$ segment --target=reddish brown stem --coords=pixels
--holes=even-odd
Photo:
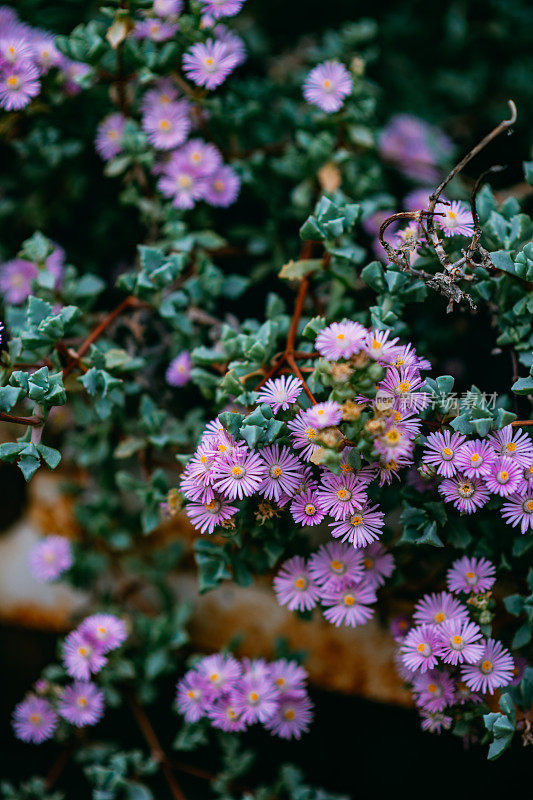
[[[177,781],[173,773],[171,764],[162,748],[158,738],[149,719],[141,706],[133,694],[128,694],[128,700],[129,704],[138,725],[150,749],[152,759],[159,764],[174,800],[187,800],[186,796]]]
[[[68,743],[61,751],[53,763],[44,780],[45,785],[47,790],[50,791],[53,789],[67,764],[73,749],[72,743]]]
[[[35,427],[39,427],[43,425],[43,419],[37,416],[32,416],[28,417],[12,415],[0,411],[0,420],[17,424]]]
[[[288,353],[286,357],[287,362],[293,371],[296,376],[300,379],[302,383],[302,387],[307,396],[313,405],[317,405],[317,402],[306,383],[305,379],[296,362],[292,353]]]
[[[516,427],[523,427],[533,425],[533,420],[516,420],[511,423],[511,426]]]

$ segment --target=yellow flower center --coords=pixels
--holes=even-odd
[[[293,708],[286,708],[284,712],[284,716],[286,720],[291,721],[295,719],[296,715],[296,714]]]
[[[435,615],[434,619],[436,623],[442,623],[445,619],[446,618],[444,613],[443,612],[439,612]]]
[[[373,339],[372,346],[373,349],[379,349],[381,346],[380,342],[376,339]]]
[[[432,683],[430,683],[427,688],[429,692],[433,693],[437,692],[437,690],[438,688],[436,684]]]
[[[533,512],[533,500],[528,500],[525,504],[526,508],[528,511]]]
[[[424,653],[425,649],[425,644],[421,642],[417,647],[418,652],[420,653]]]
[[[249,698],[251,702],[257,702],[259,698],[259,695],[254,691],[253,691],[249,693]]]
[[[235,466],[231,469],[231,473],[235,478],[241,477],[243,471],[241,467],[237,466]]]
[[[85,657],[86,656],[88,652],[86,648],[82,646],[78,648],[78,654],[83,657]]]
[[[310,440],[316,437],[317,432],[315,428],[306,428],[304,432],[305,435],[308,440]]]
[[[350,520],[350,524],[354,526],[358,526],[362,524],[363,522],[363,517],[360,515],[353,515]]]
[[[162,131],[166,131],[170,130],[171,126],[171,124],[170,120],[166,119],[162,119],[159,123],[159,127]]]
[[[389,430],[386,435],[387,440],[391,443],[397,443],[400,439],[400,434],[398,430],[393,428],[393,429]]]
[[[499,475],[501,480],[506,481],[508,480],[509,476],[508,472],[506,471],[500,471]]]
[[[325,79],[323,82],[323,88],[328,89],[331,87],[331,82],[329,79]]]
[[[77,702],[80,707],[83,707],[87,706],[88,702],[86,697],[82,696],[78,698]]]
[[[32,713],[29,718],[31,723],[36,725],[40,723],[42,719],[41,715],[37,713]]]
[[[295,580],[295,584],[294,584],[297,589],[302,590],[306,588],[307,580],[303,577],[299,577]]]
[[[213,186],[216,191],[221,192],[223,191],[224,187],[224,183],[222,180],[218,179],[219,180],[214,181]]]
[[[13,75],[14,76],[9,76],[7,79],[7,84],[9,88],[17,88],[20,82],[18,77]]]
[[[506,446],[506,450],[509,452],[515,452],[516,450],[516,444],[513,442],[508,442]]]
[[[337,496],[339,500],[343,501],[349,498],[349,497],[351,493],[347,490],[343,488],[342,488],[337,491]]]
[[[219,674],[215,672],[210,675],[210,678],[211,682],[215,682],[219,680]]]
[[[344,604],[349,607],[353,606],[355,603],[355,599],[353,595],[349,594],[347,594],[344,598]]]
[[[411,387],[410,383],[407,381],[401,381],[398,385],[398,389],[401,393],[405,393],[409,391]]]
[[[185,188],[187,188],[191,186],[192,182],[192,180],[190,176],[184,175],[180,175],[178,179],[178,183],[180,187]]]
[[[450,456],[452,455],[452,451],[450,447],[447,447],[443,448],[442,452],[444,456]]]
[[[366,557],[363,561],[364,568],[368,570],[372,568],[374,563],[373,560],[373,559]]]
[[[281,467],[279,466],[277,466],[273,468],[272,473],[273,471],[273,476],[278,477],[280,477],[283,473],[283,471]]]
[[[211,57],[207,57],[205,60],[205,62],[206,66],[211,67],[214,63],[214,59]]]
[[[188,698],[190,699],[194,699],[195,697],[195,691],[193,690],[188,690],[187,695]]]
[[[453,220],[456,218],[457,214],[455,211],[449,210],[447,212],[448,217]]]
[[[475,577],[475,573],[471,571],[470,571],[466,573],[465,577],[470,580],[474,579]]]
[[[471,458],[471,462],[474,464],[478,462],[480,459],[480,455],[476,453],[474,453]]]
[[[457,646],[461,645],[462,643],[462,637],[459,635],[454,635],[452,638],[452,643]]]
[[[482,663],[481,668],[484,673],[489,673],[492,669],[492,662],[489,660],[484,660]]]
[[[314,515],[316,512],[316,507],[312,504],[307,504],[305,507],[305,513],[310,516]]]
[[[275,682],[277,686],[281,687],[285,685],[285,680],[283,677],[279,677]]]
[[[338,560],[332,560],[331,563],[331,568],[336,572],[342,570],[343,566],[342,562]]]
[[[341,341],[345,339],[345,334],[341,332],[342,333],[338,333],[336,338]]]

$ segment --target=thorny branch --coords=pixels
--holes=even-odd
[[[476,308],[471,296],[457,285],[458,280],[472,280],[472,275],[464,273],[465,268],[475,268],[479,266],[493,267],[488,251],[479,245],[481,234],[475,200],[477,192],[486,174],[482,175],[475,185],[471,200],[474,229],[470,244],[462,253],[462,257],[452,264],[435,229],[434,217],[440,213],[436,211],[437,203],[445,202],[439,199],[443,191],[453,178],[460,173],[469,162],[503,131],[508,131],[517,119],[517,110],[514,101],[508,101],[511,114],[509,119],[503,120],[460,160],[443,180],[432,194],[427,210],[397,213],[384,220],[379,232],[379,240],[391,261],[413,277],[423,280],[427,285],[445,296],[449,299],[448,312],[452,311],[454,302],[467,302],[472,309]],[[405,245],[395,249],[384,239],[384,234],[389,225],[399,219],[413,219],[419,224],[428,242],[433,248],[444,271],[433,274],[413,268],[409,260],[409,250]],[[476,252],[479,258],[479,262],[473,261]],[[502,169],[497,166],[488,172]]]

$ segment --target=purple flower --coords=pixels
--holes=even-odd
[[[214,531],[215,527],[219,526],[223,521],[231,518],[238,512],[238,508],[231,505],[227,499],[222,497],[212,497],[214,498],[206,502],[194,503],[187,504],[186,511],[187,515],[196,529],[200,530],[202,534],[207,532],[211,535]]]
[[[416,368],[410,367],[388,367],[385,378],[378,384],[378,397],[383,401],[389,400],[393,409],[410,412],[418,412],[429,405],[431,398],[429,394],[419,390],[423,388],[424,382]]]
[[[300,412],[293,420],[288,422],[287,426],[291,432],[292,444],[295,449],[302,450],[301,457],[308,461],[311,457],[320,447],[315,442],[318,431],[316,426],[312,424],[309,418],[309,410]]]
[[[332,473],[326,473],[323,478],[321,487],[318,494],[323,508],[335,521],[343,520],[357,511],[362,509],[367,500],[366,493],[354,474],[342,474],[338,476]]]
[[[300,739],[302,734],[309,730],[309,725],[313,717],[312,711],[313,705],[307,696],[303,697],[292,697],[284,699],[280,702],[273,715],[265,721],[264,726],[267,730],[283,739]]]
[[[37,580],[43,582],[49,582],[55,580],[63,573],[71,567],[73,562],[73,558],[71,546],[69,540],[62,536],[56,535],[51,535],[38,542],[32,549],[29,555],[29,566],[32,576]]]
[[[449,139],[441,131],[415,116],[404,114],[399,114],[392,117],[382,131],[379,140],[379,150],[382,158],[394,165],[409,177],[427,183],[433,184],[440,178],[436,165],[439,158],[446,159],[451,155],[452,145]]]
[[[464,604],[447,592],[441,592],[437,594],[426,595],[416,604],[413,617],[417,625],[424,624],[431,624],[440,625],[448,621],[453,620],[465,621],[468,620],[468,610]]]
[[[389,341],[391,330],[379,330],[375,329],[367,332],[363,348],[370,358],[379,362],[391,363],[394,359],[397,353],[398,349],[395,344],[399,341],[397,337]]]
[[[231,655],[218,653],[202,659],[196,668],[199,674],[206,680],[211,688],[214,697],[217,698],[231,691],[237,681],[241,679],[243,671],[240,663]]]
[[[226,732],[241,732],[246,730],[246,724],[237,711],[233,693],[222,697],[208,710],[208,714],[213,726]]]
[[[394,616],[390,623],[390,632],[396,642],[399,643],[403,642],[411,626],[411,622],[410,617],[404,614]]]
[[[504,649],[501,643],[490,638],[486,640],[483,653],[478,663],[474,665],[464,665],[461,670],[461,679],[475,692],[480,691],[484,693],[493,694],[496,689],[509,684],[513,678],[514,662],[508,650]]]
[[[312,426],[320,430],[327,427],[338,425],[342,419],[342,407],[336,402],[328,399],[328,401],[316,404],[307,411],[308,419]]]
[[[455,235],[470,236],[473,234],[474,226],[472,215],[470,210],[465,204],[460,201],[452,201],[449,206],[439,205],[439,214],[435,218],[437,224],[443,231],[446,236],[457,236]]]
[[[324,519],[325,511],[319,493],[313,489],[308,489],[296,495],[291,503],[290,510],[294,520],[303,525],[317,525]]]
[[[67,636],[63,644],[63,661],[68,674],[74,678],[85,681],[89,680],[91,673],[96,673],[100,671],[107,662],[107,658],[103,654],[103,649],[86,635],[76,630]]]
[[[183,6],[183,0],[153,0],[152,10],[156,15],[164,18],[167,17],[177,17],[181,13]]]
[[[329,361],[336,361],[340,359],[348,359],[360,351],[367,335],[367,331],[363,326],[356,322],[350,321],[345,321],[341,323],[333,323],[321,331],[318,335],[315,342],[315,347],[320,354]]]
[[[256,722],[265,722],[277,709],[280,693],[270,677],[246,675],[236,685],[233,692],[233,701],[236,712],[246,724],[252,724]]]
[[[429,670],[423,674],[416,674],[413,681],[413,693],[415,694],[417,705],[432,713],[441,712],[448,706],[453,705],[455,700],[454,682],[448,674],[434,670]]]
[[[97,613],[86,618],[81,624],[78,629],[81,634],[85,635],[97,645],[102,653],[106,653],[121,646],[128,637],[127,629],[123,620],[113,614],[103,613]]]
[[[99,125],[97,131],[95,142],[96,149],[101,158],[106,161],[116,156],[122,152],[122,140],[126,119],[121,113],[114,113],[105,117]]]
[[[473,513],[485,504],[489,498],[489,492],[486,486],[481,479],[475,478],[468,478],[460,473],[452,478],[445,479],[438,488],[439,492],[444,496],[446,502],[452,502],[455,508],[464,513],[469,514]]]
[[[333,537],[340,538],[342,542],[349,541],[355,548],[362,548],[379,538],[383,525],[384,516],[383,512],[377,511],[378,505],[373,506],[366,506],[346,520],[341,522],[333,523],[331,532]]]
[[[233,16],[240,12],[245,0],[199,0],[202,4],[204,13],[216,19]]]
[[[485,477],[486,486],[489,491],[500,496],[505,497],[514,494],[517,490],[522,480],[522,471],[520,463],[515,459],[505,456],[495,460],[491,465],[490,471]]]
[[[442,623],[436,630],[437,640],[439,644],[439,654],[445,663],[456,665],[460,663],[476,663],[481,657],[483,653],[483,646],[481,642],[481,631],[478,625],[468,620],[452,619]]]
[[[400,649],[403,663],[411,670],[419,670],[422,674],[429,669],[433,669],[436,665],[439,646],[434,625],[422,625],[414,628],[408,633]]]
[[[523,495],[514,494],[509,497],[507,502],[503,504],[501,513],[506,522],[514,527],[520,525],[521,534],[525,534],[531,527],[533,530],[533,488]]]
[[[222,23],[218,23],[213,29],[213,33],[216,39],[224,43],[235,57],[236,61],[236,66],[239,66],[246,61],[247,55],[245,44],[241,37]]]
[[[316,605],[320,597],[320,589],[311,576],[309,569],[302,557],[295,556],[284,562],[273,583],[279,605],[286,605],[290,611],[305,611],[313,609]]]
[[[533,445],[529,436],[526,432],[508,425],[496,433],[489,435],[488,439],[495,451],[497,455],[514,459],[525,466],[529,466],[533,458]]]
[[[365,580],[368,585],[377,588],[385,583],[385,578],[390,577],[395,567],[393,555],[387,552],[381,543],[377,542],[373,542],[358,552],[363,556],[363,565],[365,572]]]
[[[171,386],[176,387],[183,387],[190,379],[192,367],[192,363],[189,351],[184,350],[172,360],[166,370],[165,375],[166,382]]]
[[[159,150],[170,150],[182,144],[186,139],[190,131],[191,126],[188,103],[181,101],[165,104],[161,104],[143,116],[142,123],[143,130],[147,135],[148,142],[155,148]]]
[[[77,681],[75,683],[64,688],[61,693],[58,706],[58,711],[61,716],[76,727],[82,727],[95,724],[102,718],[104,711],[104,692],[91,682]]]
[[[247,497],[255,493],[261,484],[266,472],[265,464],[260,455],[243,450],[232,454],[225,454],[217,461],[214,482],[214,488],[231,499]]]
[[[421,717],[422,720],[421,725],[422,730],[440,734],[442,730],[449,730],[451,727],[453,722],[453,718],[440,712],[422,712]]]
[[[306,695],[306,690],[305,683],[308,676],[306,670],[295,661],[284,659],[280,659],[269,664],[269,674],[271,679],[280,692],[282,698],[289,697],[302,697]]]
[[[338,61],[327,61],[318,65],[308,74],[303,87],[303,93],[307,102],[317,106],[328,114],[338,111],[344,103],[344,99],[352,92],[353,84],[350,74],[346,67]]]
[[[218,170],[222,163],[222,158],[218,149],[212,143],[207,143],[200,139],[192,139],[185,144],[180,153],[186,162],[194,169],[198,176],[203,177],[210,176]]]
[[[469,478],[473,478],[481,476],[485,476],[490,472],[491,466],[495,459],[495,455],[492,447],[487,441],[479,440],[473,440],[464,443],[459,448],[456,455],[455,462],[457,468],[465,474]]]
[[[280,409],[287,410],[290,404],[295,403],[300,395],[302,390],[302,382],[297,376],[286,376],[284,375],[275,379],[269,379],[258,393],[257,402],[268,404],[276,415]]]
[[[200,674],[196,669],[190,669],[177,684],[176,704],[178,709],[184,716],[187,722],[196,722],[207,713],[211,706],[211,702],[213,697],[213,690],[208,678],[204,675]]]
[[[48,739],[52,736],[57,725],[58,718],[50,703],[45,699],[31,695],[17,705],[13,714],[13,726],[16,736],[23,741],[39,744]]]
[[[344,625],[351,627],[365,624],[373,615],[374,611],[369,605],[376,602],[376,596],[374,588],[364,581],[354,586],[334,591],[329,589],[324,592],[321,598],[322,603],[326,608],[323,613],[325,618],[337,627]]]
[[[40,91],[39,72],[32,62],[28,61],[24,61],[19,64],[4,68],[0,73],[0,106],[4,107],[7,111],[15,110],[19,110],[26,106],[32,99],[38,95]]]
[[[326,592],[331,591],[335,592],[356,583],[361,581],[365,573],[363,565],[363,556],[361,552],[355,550],[349,545],[338,542],[331,542],[321,546],[310,558],[308,563],[309,573],[315,582]]]
[[[493,585],[495,581],[495,568],[493,564],[484,558],[477,559],[465,556],[455,561],[447,573],[447,580],[449,591],[456,593],[465,592],[477,594],[483,593],[489,590]]]
[[[178,29],[178,25],[174,22],[166,21],[149,17],[135,22],[134,34],[136,38],[141,39],[147,38],[155,42],[165,42],[172,38]]]
[[[61,68],[64,79],[64,89],[66,93],[71,96],[78,94],[81,90],[81,84],[83,80],[90,72],[90,67],[86,64],[74,61],[72,61],[66,57],[62,57],[61,62]]]
[[[233,204],[239,195],[241,182],[235,170],[225,165],[220,167],[212,174],[207,177],[203,184],[203,199],[212,206],[225,208]]]
[[[426,446],[422,456],[425,463],[436,466],[437,474],[442,475],[447,478],[451,477],[457,472],[456,460],[460,446],[465,442],[466,437],[459,433],[455,433],[451,434],[449,430],[431,433],[427,438]]]
[[[0,290],[4,296],[5,302],[18,305],[24,302],[31,292],[32,288],[32,281],[38,276],[38,268],[34,263],[24,259],[16,258],[2,264],[0,268]]]
[[[211,38],[204,43],[198,43],[192,46],[189,51],[183,57],[183,65],[185,73],[194,83],[210,90],[214,89],[221,84],[237,65],[237,58],[228,45],[223,42]]]
[[[143,96],[140,105],[141,111],[145,114],[149,114],[161,107],[167,107],[179,98],[179,91],[177,87],[171,79],[166,78],[156,81],[154,87],[148,90]],[[183,103],[186,101],[180,101]]]
[[[198,176],[196,172],[182,155],[175,153],[164,167],[161,177],[158,182],[158,188],[165,197],[172,198],[174,207],[186,210],[194,207],[196,201],[203,197],[205,179]]]
[[[279,444],[261,449],[261,455],[266,465],[266,473],[257,491],[268,499],[278,501],[283,493],[293,495],[300,481],[302,473],[302,463],[285,447],[279,448]]]

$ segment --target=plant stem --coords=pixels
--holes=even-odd
[[[0,412],[0,421],[4,421],[22,425],[30,426],[35,427],[41,427],[43,424],[43,419],[36,415],[27,417],[8,414],[9,413]]]

